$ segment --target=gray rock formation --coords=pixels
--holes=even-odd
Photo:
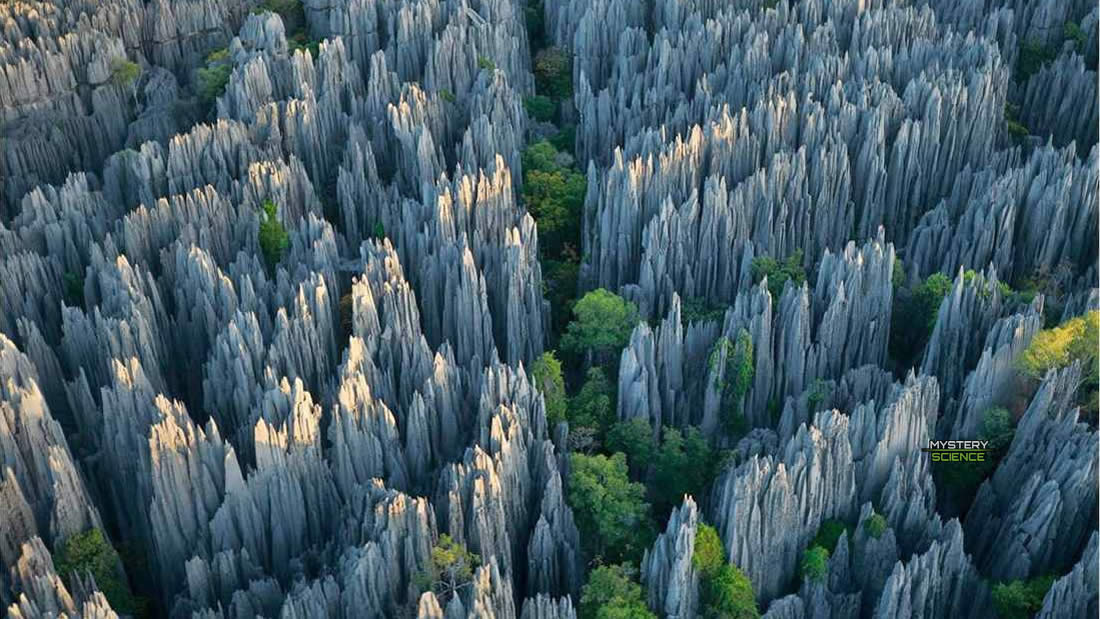
[[[1069,569],[1095,529],[1098,455],[1092,447],[1098,439],[1096,431],[1078,422],[1078,410],[1072,403],[1081,372],[1078,364],[1048,373],[1018,424],[1012,444],[993,476],[983,483],[965,519],[968,542],[977,564],[998,580],[1022,580],[1047,572],[1061,573]]]
[[[699,608],[699,576],[695,571],[693,563],[694,544],[699,515],[694,500],[690,497],[685,497],[683,504],[678,508],[673,509],[665,532],[659,535],[652,549],[647,549],[641,565],[641,580],[645,588],[650,608],[667,617],[692,617],[697,615]]]
[[[1098,562],[1097,547],[1097,533],[1094,531],[1079,561],[1069,573],[1055,581],[1045,597],[1042,608],[1036,616],[1042,619],[1070,616],[1091,616],[1092,612],[1097,610],[1098,605],[1096,589],[1093,585],[1096,575]]]

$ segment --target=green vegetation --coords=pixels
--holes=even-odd
[[[575,396],[571,400],[567,417],[571,427],[582,427],[591,428],[598,437],[603,437],[615,421],[615,400],[616,392],[605,371],[599,367],[593,367],[588,370],[584,384]]]
[[[552,428],[562,421],[566,420],[568,404],[561,363],[552,351],[546,351],[531,366],[531,375],[544,397],[548,424]]]
[[[1032,75],[1038,72],[1042,66],[1056,57],[1058,51],[1047,47],[1035,40],[1029,40],[1020,44],[1017,60],[1015,79],[1020,82],[1025,82]]]
[[[630,564],[600,565],[591,572],[588,582],[583,588],[578,611],[581,619],[657,619],[655,615],[647,608],[641,586],[634,580],[635,570]]]
[[[536,83],[537,92],[559,100],[572,96],[572,59],[567,51],[558,47],[549,47],[539,51],[535,56],[533,71]]]
[[[1092,311],[1084,315],[1066,321],[1056,327],[1040,331],[1019,358],[1018,365],[1023,375],[1033,381],[1038,381],[1050,370],[1063,368],[1077,361],[1082,362],[1082,381],[1079,387],[1077,400],[1084,418],[1094,424],[1097,418],[1098,399],[1100,399],[1100,357],[1097,353],[1097,343],[1100,338],[1100,311]]]
[[[810,388],[807,398],[807,402],[811,413],[817,411],[819,405],[827,399],[831,397],[833,388],[831,383],[822,379],[815,379]]]
[[[819,529],[815,537],[810,544],[811,547],[817,546],[825,549],[830,556],[834,552],[839,539],[847,528],[844,522],[836,519],[827,519],[820,524]]]
[[[587,188],[585,176],[572,167],[566,167],[559,163],[562,158],[556,148],[545,139],[526,148],[523,157],[524,181],[523,196],[526,207],[538,223],[540,246],[545,257],[558,258],[566,251],[575,252],[580,239],[584,200]]]
[[[576,129],[574,125],[570,124],[566,124],[561,128],[557,134],[547,140],[559,151],[571,154],[575,152],[575,143]]]
[[[873,511],[864,522],[867,531],[871,537],[876,539],[880,538],[887,528],[887,522],[884,516]]]
[[[989,441],[991,452],[987,452],[985,462],[933,462],[933,472],[945,492],[945,499],[951,504],[959,508],[960,514],[972,502],[982,482],[992,475],[998,463],[1004,456],[1014,437],[1015,427],[1011,413],[1003,408],[996,407],[986,410],[983,414],[982,426],[976,438]]]
[[[706,299],[698,297],[690,297],[682,301],[681,310],[681,323],[685,325],[695,322],[714,321],[721,322],[728,307],[727,305],[716,303],[710,303]]]
[[[570,457],[572,471],[566,499],[572,509],[587,556],[614,562],[640,559],[653,537],[653,526],[649,518],[649,504],[644,501],[645,488],[642,484],[629,481],[626,457],[622,454],[590,456],[574,453]]]
[[[479,69],[491,72],[495,71],[496,67],[495,62],[489,58],[485,56],[479,56],[477,60],[477,65]]]
[[[289,235],[284,226],[277,216],[277,207],[271,200],[265,200],[262,205],[262,210],[260,218],[259,237],[259,245],[269,270],[274,270],[276,264],[281,260],[289,246]]]
[[[541,95],[537,95],[524,98],[524,106],[529,116],[540,122],[549,122],[553,120],[556,107],[555,103],[548,97]]]
[[[196,78],[196,89],[201,101],[206,105],[212,104],[217,97],[221,96],[224,92],[232,72],[233,68],[226,49],[221,49],[210,53],[207,57],[205,67],[198,68]]]
[[[895,259],[892,269],[891,281],[893,290],[896,292],[897,290],[905,285],[907,278],[904,268],[903,261],[899,258],[895,258]]]
[[[278,14],[284,23],[284,28],[287,33],[293,33],[306,27],[304,7],[301,0],[263,0],[253,9],[252,13],[261,13],[266,11]]]
[[[812,546],[804,551],[801,563],[801,572],[804,578],[814,581],[822,581],[827,574],[828,566],[829,551],[820,546]]]
[[[753,259],[751,267],[754,283],[758,283],[767,277],[768,281],[768,289],[774,301],[778,300],[782,293],[786,282],[790,281],[798,287],[806,280],[806,273],[802,266],[803,252],[799,249],[789,256],[782,263],[769,256],[759,256]]]
[[[544,16],[544,5],[542,0],[528,0],[524,6],[524,11],[529,47],[532,56],[535,56],[535,51],[543,47],[545,39]]]
[[[726,337],[720,337],[713,347],[708,360],[708,367],[712,369],[724,360],[725,366],[721,379],[716,381],[714,388],[721,393],[721,403],[722,417],[725,428],[731,435],[737,436],[746,432],[749,428],[742,409],[742,399],[751,387],[755,373],[754,352],[751,337],[744,328],[738,332],[736,342],[732,342]]]
[[[895,296],[889,343],[889,351],[893,359],[902,367],[908,367],[923,349],[934,327],[942,300],[951,289],[952,281],[942,273],[935,273],[909,290],[901,289]]]
[[[736,566],[727,563],[724,548],[716,530],[712,526],[702,523],[697,526],[692,561],[700,579],[700,588],[701,616],[710,619],[757,619],[760,615],[756,604],[751,582]]]
[[[1027,581],[1014,581],[1007,583],[998,583],[992,586],[992,599],[998,615],[1001,619],[1027,619],[1035,615],[1042,607],[1043,599],[1055,580],[1054,576],[1047,575],[1038,577]]]
[[[1019,107],[1011,103],[1006,103],[1004,109],[1004,118],[1009,136],[1018,142],[1026,138],[1030,133],[1027,127],[1018,121],[1019,115]]]
[[[633,478],[638,479],[644,477],[654,452],[654,439],[652,427],[647,420],[640,418],[635,418],[628,421],[617,421],[608,431],[605,443],[608,451],[613,453],[620,452],[625,454]]]
[[[443,88],[438,91],[440,98],[449,103],[453,103],[457,100],[454,94],[450,89]]]
[[[574,320],[568,325],[566,332],[561,339],[562,349],[579,356],[588,355],[604,360],[617,360],[619,353],[628,344],[631,333],[640,320],[637,308],[634,304],[604,289],[600,288],[585,294],[573,307]]]
[[[688,427],[682,432],[676,428],[664,427],[662,434],[662,441],[653,458],[653,469],[649,487],[652,500],[656,514],[663,519],[673,508],[681,503],[684,495],[702,496],[715,471],[714,455],[706,439],[696,427]]]
[[[99,529],[92,529],[87,531],[70,536],[54,552],[54,563],[57,574],[71,586],[69,579],[73,573],[83,576],[84,573],[90,573],[94,578],[97,585],[116,611],[121,613],[134,614],[140,612],[144,605],[144,601],[133,596],[122,569],[118,554]]]
[[[124,57],[113,58],[110,64],[111,78],[111,82],[115,85],[129,90],[132,98],[136,101],[137,93],[136,87],[138,78],[141,74],[141,68],[137,63],[130,61]]]
[[[443,534],[432,548],[431,555],[431,562],[426,572],[420,574],[416,579],[417,588],[423,591],[432,590],[444,605],[463,588],[470,585],[474,571],[480,563],[480,556],[470,552],[461,544],[455,541],[448,534]]]

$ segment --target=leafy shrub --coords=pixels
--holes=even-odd
[[[269,269],[273,270],[276,264],[281,260],[289,246],[289,235],[282,223],[277,217],[277,207],[271,200],[265,200],[262,205],[259,232],[259,240],[260,248]]]
[[[1002,619],[1027,619],[1031,617],[1041,609],[1044,597],[1054,582],[1054,576],[1043,576],[1027,581],[1014,581],[1007,583],[996,583],[992,589],[992,599],[998,615]]]
[[[223,94],[227,85],[232,72],[232,66],[225,61],[217,61],[197,70],[197,89],[200,99],[207,105],[211,104],[215,99]]]
[[[438,91],[440,98],[449,103],[454,103],[456,100],[454,93],[448,89],[444,88]]]
[[[641,586],[634,580],[635,570],[630,564],[622,564],[597,566],[589,575],[589,580],[583,588],[579,608],[579,616],[583,619],[656,619],[655,615],[647,608]]]
[[[829,551],[820,546],[812,546],[804,551],[801,563],[801,570],[803,577],[813,581],[820,581],[826,576],[828,568],[827,562],[829,557]]]
[[[532,364],[531,375],[542,394],[545,402],[547,421],[551,428],[566,419],[568,405],[561,363],[552,351],[546,351]]]
[[[124,57],[120,57],[112,60],[110,64],[111,78],[112,83],[119,86],[130,88],[141,74],[141,68],[137,63],[130,61]]]
[[[576,247],[580,241],[580,224],[583,214],[583,206],[587,188],[586,178],[573,167],[559,165],[560,153],[547,141],[543,140],[527,148],[523,157],[524,178],[523,195],[525,205],[538,225],[540,246],[544,254],[550,256],[561,256],[569,247]]]
[[[873,511],[864,522],[867,531],[872,537],[876,539],[880,538],[887,528],[887,522],[884,516]]]
[[[54,553],[55,570],[60,577],[71,585],[69,578],[75,573],[81,576],[89,572],[94,578],[97,585],[111,604],[113,608],[119,612],[133,614],[140,610],[141,603],[132,594],[122,571],[118,554],[99,529],[93,529],[75,534],[66,539]]]
[[[768,281],[768,289],[775,302],[780,298],[787,280],[797,286],[805,282],[806,274],[802,266],[803,254],[802,250],[797,250],[780,263],[770,256],[759,256],[753,259],[751,267],[754,283],[758,283],[767,277]]]
[[[704,579],[713,577],[726,562],[725,550],[719,535],[714,527],[701,522],[696,529],[692,562],[700,577]]]
[[[84,278],[81,273],[73,272],[65,272],[63,276],[64,290],[64,298],[65,304],[71,307],[84,307]]]
[[[472,582],[473,573],[480,563],[479,555],[469,552],[466,547],[452,539],[449,535],[443,533],[431,551],[431,561],[427,572],[419,574],[415,583],[421,591],[432,590],[444,604]]]
[[[496,67],[495,63],[489,58],[485,56],[479,56],[477,60],[477,65],[480,69],[491,72],[495,71]]]

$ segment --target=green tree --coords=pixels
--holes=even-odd
[[[638,559],[652,539],[652,524],[649,519],[649,505],[644,501],[645,491],[644,485],[629,481],[625,455],[620,453],[610,456],[598,455],[590,456],[574,453],[570,455],[571,472],[566,499],[573,510],[577,525],[589,556],[600,557],[612,562]]]
[[[751,582],[737,567],[727,562],[724,546],[717,532],[712,526],[702,523],[697,526],[692,561],[700,579],[701,615],[709,619],[755,619],[760,616],[756,604]]]
[[[579,608],[579,616],[583,619],[656,619],[655,615],[647,608],[641,587],[634,579],[635,570],[631,565],[623,563],[596,567],[589,575],[589,579],[583,588]]]
[[[639,478],[644,475],[654,451],[654,439],[651,425],[647,420],[640,418],[636,418],[626,421],[619,421],[610,427],[607,433],[606,444],[607,450],[611,452],[621,452],[625,454],[631,471],[635,478]]]
[[[665,427],[660,447],[654,457],[652,478],[650,486],[655,510],[659,515],[664,515],[681,502],[684,495],[702,496],[713,475],[713,453],[706,439],[696,427],[687,427],[682,434],[678,429]]]
[[[196,85],[197,93],[204,104],[209,105],[213,103],[215,99],[223,94],[231,75],[233,67],[228,57],[228,50],[222,49],[210,53],[207,57],[206,66],[198,68],[196,76]]]
[[[448,534],[443,534],[432,548],[430,565],[428,571],[419,575],[417,584],[421,590],[432,590],[444,604],[453,597],[463,588],[470,585],[474,571],[480,563],[479,555],[469,552],[465,547],[454,540]]]
[[[992,599],[998,615],[1001,619],[1027,619],[1031,617],[1041,609],[1043,600],[1054,581],[1054,576],[1040,576],[1028,581],[1016,581],[995,584],[992,589]]]
[[[543,255],[559,257],[564,251],[579,244],[580,228],[587,185],[585,176],[572,167],[564,167],[559,160],[565,159],[551,143],[545,140],[541,140],[525,149],[522,162],[524,173],[523,197],[526,207],[538,224],[540,245]]]
[[[816,581],[822,580],[827,573],[828,565],[829,551],[821,546],[813,546],[804,551],[801,566],[801,570],[804,578]]]
[[[571,399],[569,408],[568,417],[571,426],[593,428],[599,437],[603,437],[615,421],[614,390],[604,370],[598,367],[588,369],[586,380],[577,394]]]
[[[911,291],[901,290],[896,293],[890,332],[889,349],[892,357],[903,365],[911,362],[924,347],[932,331],[936,321],[940,304],[953,285],[951,281],[944,273],[935,273],[920,283]]]
[[[1004,456],[1014,437],[1015,427],[1011,414],[1003,408],[996,407],[986,410],[983,414],[982,424],[977,439],[990,441],[989,450],[985,456],[985,460],[978,462],[933,462],[933,473],[942,484],[947,500],[961,511],[973,500],[982,482],[991,476],[999,462]]]
[[[568,52],[558,47],[550,47],[539,51],[535,57],[533,72],[535,79],[537,92],[559,100],[572,97],[572,61]]]
[[[548,97],[541,95],[526,97],[524,100],[524,106],[529,116],[540,122],[549,122],[553,120],[556,106],[554,102]]]
[[[56,573],[71,586],[70,578],[74,573],[83,577],[84,573],[90,573],[94,578],[97,585],[116,611],[131,614],[139,612],[141,604],[132,594],[121,567],[119,555],[99,529],[92,529],[69,536],[56,550],[53,557]]]
[[[730,564],[724,564],[713,577],[703,582],[701,594],[704,619],[758,619],[760,615],[756,603],[751,581],[740,569]]]
[[[479,56],[477,60],[477,65],[479,69],[491,72],[495,71],[496,67],[495,62],[491,59],[485,56]]]
[[[726,556],[725,549],[716,529],[712,526],[701,522],[697,527],[695,536],[692,563],[702,579],[712,578],[726,562]]]
[[[538,389],[542,392],[546,407],[547,421],[551,428],[566,420],[568,404],[561,363],[552,351],[546,351],[531,366],[531,375],[535,382]]]
[[[1100,336],[1100,311],[1091,311],[1084,315],[1069,320],[1053,328],[1039,331],[1017,361],[1020,371],[1027,377],[1037,382],[1050,370],[1063,368],[1079,360],[1083,365],[1082,382],[1078,389],[1078,402],[1086,419],[1096,422],[1100,383],[1100,357],[1097,353],[1097,343]]]
[[[271,200],[265,200],[262,205],[259,230],[259,242],[260,248],[269,269],[273,270],[276,264],[281,260],[289,246],[289,235],[282,223],[277,216],[277,207]]]
[[[802,265],[803,257],[803,250],[796,250],[781,263],[769,256],[759,256],[753,259],[751,267],[754,282],[758,283],[767,277],[768,281],[768,289],[775,301],[780,298],[787,280],[797,286],[805,282],[806,274]]]
[[[560,344],[564,350],[579,355],[588,353],[600,358],[616,357],[627,344],[634,328],[640,320],[637,308],[634,304],[602,288],[586,293],[573,307],[574,320],[569,324]]]

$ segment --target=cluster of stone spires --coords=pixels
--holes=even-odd
[[[51,556],[70,535],[96,528],[138,550],[164,613],[176,617],[376,616],[572,618],[584,576],[580,539],[567,503],[566,428],[548,428],[542,397],[525,370],[548,343],[536,223],[518,200],[528,122],[522,99],[535,91],[522,1],[514,0],[304,0],[304,16],[319,51],[292,50],[281,17],[239,1],[52,1],[0,3],[0,590],[11,616],[116,616],[92,577],[57,573]],[[619,363],[617,415],[672,427],[696,425],[719,441],[723,363],[708,363],[716,341],[747,332],[754,345],[754,378],[740,405],[752,429],[707,497],[686,498],[640,566],[651,609],[664,616],[691,617],[701,609],[691,550],[698,522],[712,521],[770,617],[989,616],[989,583],[1058,573],[1040,617],[1096,615],[1097,432],[1079,422],[1073,398],[1083,368],[1072,366],[1047,376],[1027,407],[1005,459],[961,519],[940,518],[924,441],[973,433],[1044,320],[1044,298],[1011,303],[998,282],[1058,272],[1065,318],[1097,308],[1097,10],[1082,2],[896,2],[657,0],[565,0],[543,3],[546,35],[573,56],[576,156],[588,166],[581,287],[615,289],[644,314]],[[885,368],[898,270],[911,282],[940,270],[955,277],[918,366],[899,382]],[[471,585],[449,599],[418,593],[416,582],[443,532],[482,556]],[[836,544],[824,581],[797,583],[799,553],[829,517],[858,523]],[[774,296],[750,269],[755,256],[788,257],[798,250],[813,277]],[[233,70],[207,121],[194,92],[197,70],[222,47]],[[268,200],[289,232],[289,247],[277,264],[267,265],[257,230]],[[1013,75],[1022,41],[1055,48],[1055,59],[1022,80]],[[719,320],[685,321],[682,299],[729,306]],[[1006,130],[1004,108],[1014,100],[1031,137],[1016,145]],[[122,57],[140,63],[142,75],[129,86],[112,79],[112,62]],[[886,517],[886,531],[874,536],[864,524],[873,511]],[[1062,41],[1071,20],[1085,42]]]

